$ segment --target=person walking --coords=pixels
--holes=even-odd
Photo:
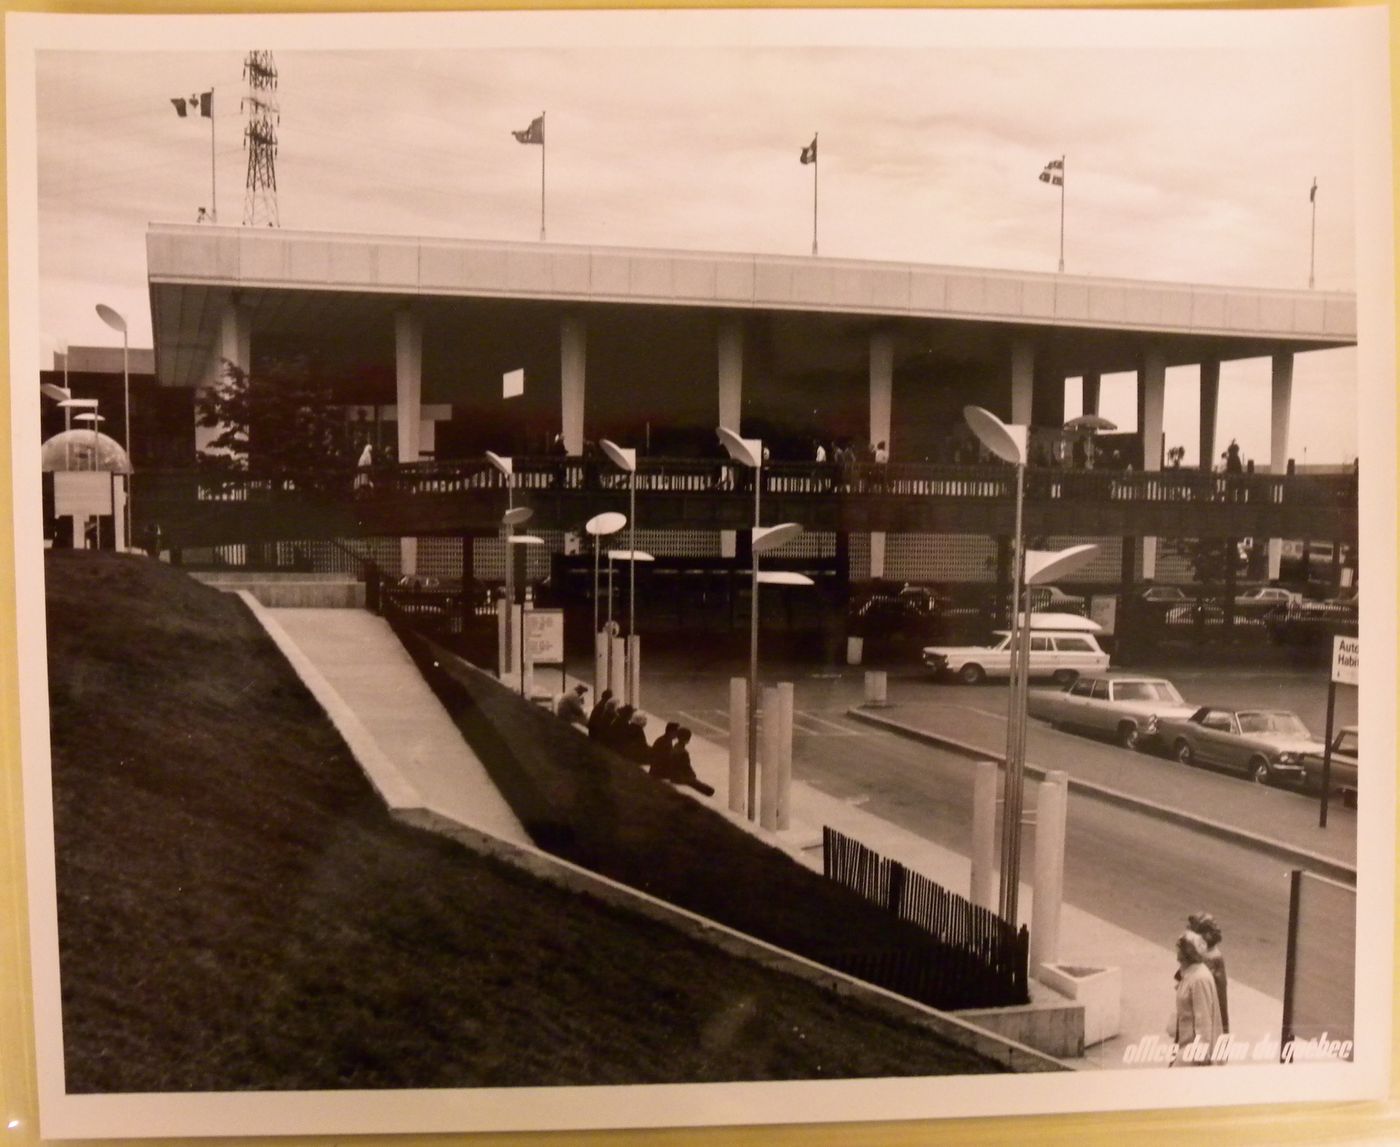
[[[1224,1033],[1214,976],[1205,963],[1206,943],[1197,933],[1187,930],[1178,937],[1176,945],[1179,973],[1176,987],[1174,1017],[1168,1033],[1174,1041],[1177,1052],[1171,1066],[1209,1066],[1213,1061],[1212,1055],[1216,1042]]]
[[[1215,981],[1223,1031],[1228,1034],[1230,1030],[1228,1006],[1228,984],[1224,957],[1220,947],[1224,935],[1210,913],[1196,913],[1188,917],[1189,929],[1201,937],[1206,946],[1204,963],[1211,972]]]

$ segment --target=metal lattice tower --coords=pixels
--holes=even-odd
[[[267,51],[250,51],[244,60],[244,77],[247,82],[247,93],[242,100],[242,108],[248,114],[244,143],[248,156],[243,226],[280,226],[277,203],[275,161],[277,150],[277,125],[281,122],[277,98],[278,75],[272,53]]]

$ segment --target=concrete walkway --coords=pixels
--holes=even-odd
[[[269,609],[250,603],[351,744],[392,808],[421,807],[511,842],[528,845],[531,841],[384,620],[356,609]],[[798,780],[791,789],[792,826],[770,834],[724,807],[728,783],[728,748],[696,737],[690,744],[695,773],[717,790],[712,799],[681,788],[728,820],[762,836],[817,872],[822,869],[822,827],[829,826],[951,890],[966,895],[970,878],[967,858],[863,811],[857,803],[832,797]],[[1164,1039],[1173,1001],[1173,934],[1152,943],[1073,905],[1063,908],[1061,963],[1117,966],[1123,978],[1121,1035],[1089,1049],[1083,1067],[1125,1068],[1124,1051],[1145,1036]],[[1277,1035],[1281,1020],[1281,1002],[1242,984],[1230,985],[1231,1033],[1250,1042]],[[1029,923],[1031,890],[1024,886],[1020,898]],[[652,710],[653,717],[665,721],[669,715]]]

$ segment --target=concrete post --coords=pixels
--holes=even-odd
[[[1010,368],[1011,424],[1029,426],[1033,416],[1034,364],[1035,360],[1034,348],[1030,341],[1018,337],[1012,342]]]
[[[717,333],[717,377],[718,389],[717,402],[718,424],[741,434],[742,410],[743,357],[743,321],[736,317],[725,317],[720,320]],[[728,558],[734,557],[736,550],[736,532],[732,530],[721,530],[721,556]]]
[[[889,330],[871,331],[869,342],[869,441],[872,447],[884,442],[889,449],[891,437],[894,346],[893,335]],[[883,531],[870,534],[871,578],[884,577],[886,548],[886,536]]]
[[[625,666],[625,638],[612,635],[609,639],[609,677],[608,686],[619,701],[619,706],[625,703],[626,689]]]
[[[886,553],[886,534],[882,532],[872,532],[869,537],[870,553],[870,576],[873,579],[885,577]]]
[[[1068,788],[1068,773],[1060,770],[1048,771],[1039,787],[1037,801],[1035,850],[1033,866],[1034,875],[1029,963],[1032,972],[1043,964],[1054,963],[1059,959],[1060,918],[1063,899],[1065,836]]]
[[[882,670],[866,670],[864,676],[864,704],[868,707],[884,707],[887,703],[887,672]]]
[[[1205,360],[1199,366],[1199,467],[1205,473],[1213,468],[1216,458],[1216,442],[1220,373],[1220,360]]]
[[[762,691],[762,703],[759,734],[760,738],[759,770],[760,774],[759,822],[762,828],[772,831],[777,829],[778,780],[780,769],[782,731],[779,694],[776,686],[763,686]]]
[[[521,607],[520,625],[521,667],[521,695],[527,699],[532,699],[534,695],[533,660],[529,646],[529,630],[534,607],[533,601],[527,598]]]
[[[728,809],[741,816],[747,815],[747,773],[748,761],[747,732],[748,728],[747,713],[747,679],[743,677],[731,677],[729,685],[729,778]]]
[[[595,634],[594,665],[594,694],[595,702],[603,691],[610,688],[609,655],[609,632],[605,629],[601,629]]]
[[[776,787],[775,816],[777,830],[787,830],[790,826],[790,793],[792,777],[794,705],[794,685],[789,682],[782,682],[777,687],[779,726],[779,752]]]
[[[561,356],[560,360],[561,398],[561,431],[567,452],[573,455],[583,454],[586,390],[586,324],[580,316],[566,314],[561,322]]]
[[[1138,396],[1139,426],[1142,449],[1142,472],[1157,473],[1162,470],[1165,391],[1165,359],[1159,348],[1151,347],[1146,351],[1138,376]],[[1158,539],[1154,536],[1144,536],[1141,540],[1141,563],[1143,580],[1154,579]]]
[[[409,310],[399,310],[394,317],[395,342],[397,442],[398,459],[400,463],[414,463],[420,459],[423,324],[421,317]],[[406,575],[416,574],[417,538],[404,536],[400,540],[401,572]]]
[[[995,911],[997,906],[996,820],[997,812],[998,766],[994,761],[979,761],[975,767],[974,780],[970,891],[969,898],[976,905]]]
[[[625,639],[626,645],[627,703],[637,708],[641,708],[640,687],[640,656],[641,642],[640,635],[630,635]]]
[[[498,640],[498,679],[503,679],[512,671],[509,663],[511,643],[510,638],[510,609],[508,599],[503,596],[496,601]]]
[[[1287,464],[1293,370],[1293,355],[1289,353],[1272,355],[1271,388],[1271,446],[1269,472],[1274,475],[1285,474]],[[1271,580],[1279,578],[1281,570],[1282,539],[1271,537],[1268,541],[1268,575]]]

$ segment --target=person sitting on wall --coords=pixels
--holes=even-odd
[[[676,740],[664,765],[659,771],[654,765],[651,774],[674,785],[692,788],[706,796],[714,796],[715,788],[698,779],[691,764],[688,747],[692,734],[690,728],[682,727],[677,730]]]

